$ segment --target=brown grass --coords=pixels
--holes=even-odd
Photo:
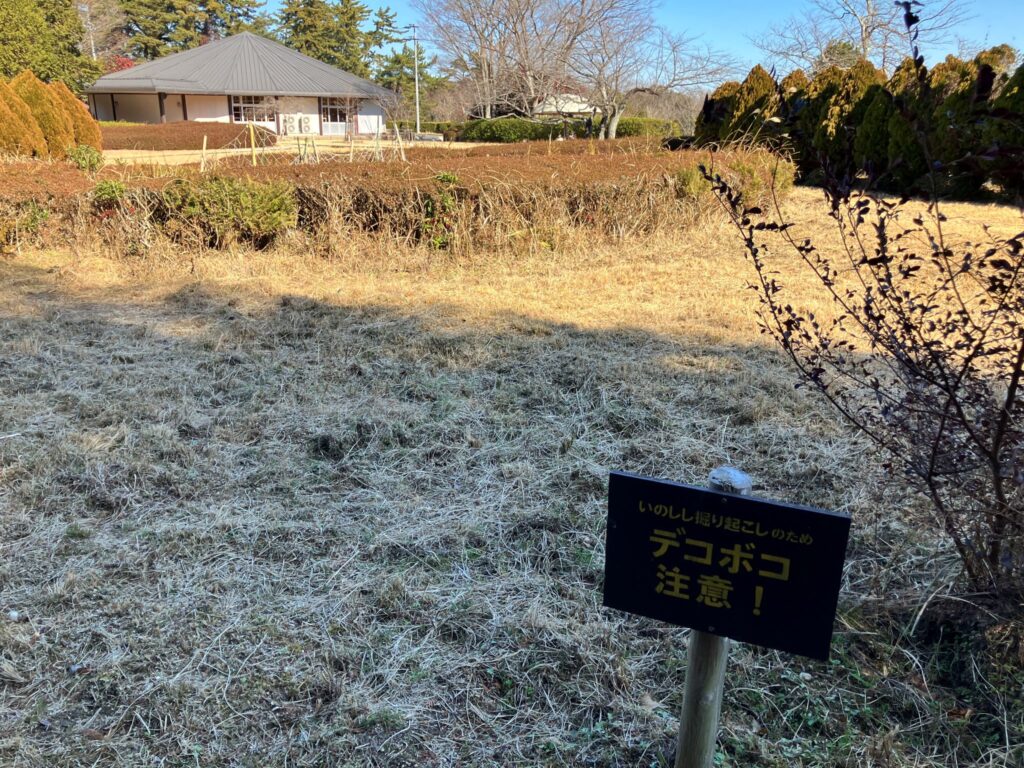
[[[850,510],[855,521],[832,665],[824,666],[741,645],[733,653],[723,718],[723,766],[1010,766],[1021,731],[1021,710],[996,694],[982,655],[956,672],[934,662],[921,634],[950,587],[956,562],[922,523],[927,507],[903,490],[815,398],[793,387],[791,370],[756,334],[746,266],[726,225],[710,219],[701,230],[573,255],[505,256],[470,261],[354,235],[333,263],[311,257],[284,243],[270,253],[205,253],[186,260],[164,244],[135,261],[112,260],[101,253],[27,252],[0,266],[0,765],[335,766],[651,766],[673,741],[687,632],[600,609],[606,477],[613,467],[699,483],[714,465],[733,462],[753,474],[762,495]],[[958,206],[950,213],[961,227],[1020,224],[1008,209]],[[807,230],[823,232],[819,194],[798,189],[791,204]]]

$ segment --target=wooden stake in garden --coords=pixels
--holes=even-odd
[[[257,166],[256,155],[255,132],[255,128],[253,123],[249,123],[249,133],[251,152],[251,157],[253,167]]]
[[[394,122],[394,128],[397,146],[399,152],[400,158],[402,162],[406,162],[406,156],[403,145],[398,124]]]
[[[677,737],[675,768],[710,768],[715,753],[726,670],[730,646],[730,639],[691,629],[688,651],[684,694]],[[714,490],[746,496],[752,488],[751,478],[740,470],[722,466],[712,471],[709,476],[709,484]]]
[[[205,172],[206,168],[206,158],[208,138],[207,135],[204,134],[203,138],[201,160],[201,173]]]
[[[710,489],[616,472],[610,474],[604,592],[604,606],[691,628],[686,677],[676,748],[675,768],[711,768],[715,754],[725,675],[731,639],[823,660],[828,658],[850,524],[849,515],[749,497],[752,481],[744,472],[723,466],[710,473]]]

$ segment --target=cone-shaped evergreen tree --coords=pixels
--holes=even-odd
[[[4,152],[19,156],[37,157],[42,158],[48,155],[46,140],[28,105],[4,82],[0,79],[0,98],[4,111],[4,117],[0,122],[0,144]]]
[[[774,132],[766,121],[777,114],[779,103],[778,93],[774,79],[762,66],[756,65],[748,74],[736,92],[731,116],[725,130],[725,137],[732,139],[746,138],[755,140]]]
[[[98,150],[102,150],[102,139],[99,127],[86,106],[62,83],[58,81],[48,85],[49,87],[60,101],[71,120],[75,144],[90,146]]]
[[[863,118],[857,126],[854,143],[854,162],[857,167],[865,171],[872,180],[884,174],[888,164],[888,126],[893,110],[892,97],[883,86],[874,85],[865,94],[863,101],[867,103]]]
[[[727,131],[734,110],[736,93],[740,90],[741,83],[734,81],[727,81],[719,86],[710,96],[705,98],[704,104],[695,124],[695,138],[698,144],[708,144],[720,142],[726,137]]]
[[[11,81],[11,88],[28,106],[45,139],[49,156],[62,159],[75,143],[73,124],[61,101],[46,84],[42,82],[32,73],[26,70]]]

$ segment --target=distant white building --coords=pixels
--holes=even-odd
[[[145,123],[188,122],[252,123],[283,135],[375,135],[385,131],[384,104],[395,98],[393,93],[361,78],[304,55],[274,41],[249,33],[241,33],[102,77],[87,90],[90,110],[96,119]]]
[[[583,117],[594,115],[595,107],[585,98],[578,94],[564,93],[549,96],[534,109],[534,117],[541,117],[546,116]]]

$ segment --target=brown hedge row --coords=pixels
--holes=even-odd
[[[207,136],[207,149],[218,149],[230,146],[248,147],[249,135],[247,126],[237,124],[176,122],[158,125],[108,124],[100,127],[104,147],[109,150],[135,150],[156,151],[179,150],[202,150],[203,136]],[[277,135],[257,127],[257,146],[268,146],[276,143]]]

